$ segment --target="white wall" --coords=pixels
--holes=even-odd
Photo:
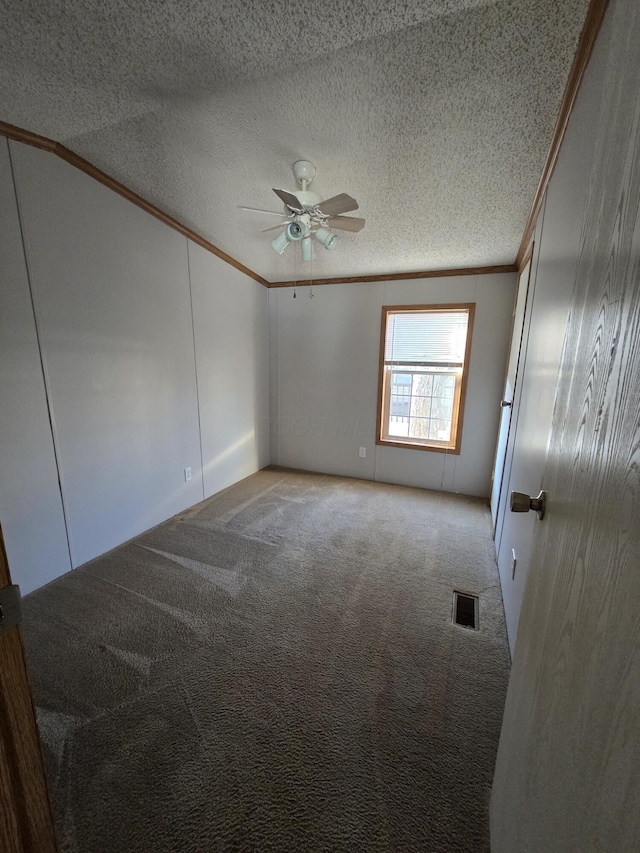
[[[273,464],[488,497],[516,284],[515,273],[351,284],[315,287],[313,300],[307,288],[298,289],[295,300],[291,288],[272,288],[269,292],[271,371],[271,457]],[[375,443],[382,305],[440,304],[475,301],[476,307],[462,441],[461,455],[379,446]],[[366,459],[358,458],[359,446],[366,447]]]
[[[0,419],[0,518],[13,579],[27,591],[52,579],[71,567],[44,383],[18,216],[7,140],[0,138],[0,397],[3,415]]]
[[[190,282],[187,239],[55,156],[18,143],[9,143],[35,314],[29,315],[29,283],[18,261],[11,275],[11,287],[19,296],[22,314],[14,320],[23,333],[5,343],[7,359],[37,377],[41,353],[45,379],[29,380],[40,397],[25,411],[23,383],[11,369],[4,404],[9,414],[9,440],[0,447],[0,463],[9,474],[2,486],[3,504],[11,504],[21,488],[27,495],[20,504],[38,501],[54,514],[54,494],[40,495],[40,480],[20,477],[30,464],[30,432],[36,433],[49,462],[48,486],[51,481],[52,432],[58,470],[67,524],[57,512],[55,536],[69,541],[72,567],[78,566],[204,498],[204,467],[208,495],[267,464],[266,434],[254,443],[237,441],[268,422],[268,392],[263,365],[268,363],[267,290],[216,258],[204,259],[192,249],[193,276]],[[68,558],[52,565],[46,538],[38,534],[38,514],[21,513],[21,528],[13,512],[5,523],[9,560],[14,578],[27,592],[68,569]],[[238,370],[248,396],[220,423],[225,385],[216,379]],[[16,211],[6,202],[2,212],[12,229],[11,249],[19,255]],[[203,405],[199,412],[196,378],[196,353]],[[35,536],[36,551],[27,562],[24,551]],[[50,404],[52,430],[43,401],[45,385]],[[246,343],[240,360],[232,342]],[[191,467],[192,481],[185,482],[184,468]],[[195,336],[191,297],[194,292]],[[30,362],[20,351],[27,345]]]
[[[206,498],[269,464],[269,421],[268,296],[265,288],[189,240],[189,266],[192,292],[202,447],[204,460],[204,493]]]

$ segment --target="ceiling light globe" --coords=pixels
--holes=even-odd
[[[287,230],[285,229],[275,238],[271,242],[271,246],[277,254],[282,254],[288,245],[289,243],[289,239],[287,235]]]
[[[332,250],[336,248],[338,240],[337,235],[323,228],[319,228],[315,233],[316,239],[328,250]]]
[[[312,260],[314,256],[314,247],[313,242],[310,236],[305,236],[302,240],[301,246],[302,248],[302,259],[304,262],[308,262]]]
[[[302,239],[305,234],[305,230],[303,226],[297,221],[293,221],[287,225],[285,232],[286,236],[288,240],[296,242]]]

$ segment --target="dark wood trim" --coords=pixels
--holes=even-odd
[[[506,273],[517,272],[517,264],[513,264],[478,267],[433,270],[413,271],[373,275],[351,276],[330,278],[268,282],[266,286],[270,288],[299,287],[352,283],[407,280],[427,278]]]
[[[520,270],[524,265],[524,258],[530,243],[545,192],[554,170],[570,116],[599,32],[609,4],[609,0],[591,0],[563,97],[551,144],[526,225],[516,260],[516,265]]]
[[[246,275],[264,286],[268,286],[268,282],[262,277],[171,216],[89,162],[58,142],[0,121],[0,135],[41,149],[53,153],[145,211]]]
[[[533,241],[531,241],[527,250],[524,255],[522,260],[518,266],[518,277],[522,272],[522,271],[526,265],[532,258],[534,245]]]
[[[376,445],[426,451],[447,453],[451,455],[459,455],[461,451],[465,403],[472,342],[472,337],[476,303],[453,303],[447,304],[413,305],[388,305],[382,307],[380,343],[376,438]],[[387,317],[391,312],[432,311],[451,311],[468,310],[468,326],[462,374],[459,394],[452,418],[456,426],[454,447],[415,443],[406,441],[387,439],[382,437],[383,398],[387,393],[385,386],[384,363]]]
[[[456,448],[455,452],[460,455],[462,444],[462,438],[464,421],[466,397],[468,382],[468,376],[470,368],[471,352],[474,324],[476,303],[471,303],[469,307],[469,316],[462,379],[462,386],[459,401],[459,407],[457,415]]]
[[[6,853],[56,853],[57,847],[54,819],[46,781],[42,748],[37,727],[35,708],[30,688],[20,627],[14,626],[0,636],[0,849]],[[0,528],[0,588],[12,584],[2,532]]]
[[[378,386],[376,432],[376,444],[382,444],[382,427],[383,407],[384,381],[384,359],[386,339],[386,326],[389,307],[383,306],[381,314],[380,344],[379,351],[379,369],[378,373],[379,379]]]
[[[23,143],[29,145],[54,153],[59,144],[55,141],[7,123],[0,121],[0,135]]]
[[[376,444],[381,447],[388,447],[401,448],[420,451],[426,451],[440,453],[444,453],[451,456],[455,456],[460,455],[460,449],[454,449],[449,447],[433,445],[425,445],[408,442],[386,440],[381,438],[376,440]]]

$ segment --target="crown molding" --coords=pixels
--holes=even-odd
[[[325,285],[385,281],[392,281],[444,277],[504,273],[516,272],[518,268],[515,264],[458,268],[441,269],[382,274],[314,279],[267,282],[267,288],[302,287]]]
[[[563,97],[551,144],[525,228],[516,259],[517,268],[522,268],[524,259],[531,242],[537,219],[547,187],[554,170],[572,111],[599,32],[609,4],[609,0],[591,0]]]
[[[233,267],[264,286],[269,284],[264,278],[217,247],[209,241],[127,187],[60,143],[42,136],[4,122],[0,122],[0,135],[54,154],[99,182],[188,238]]]

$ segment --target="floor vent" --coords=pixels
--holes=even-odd
[[[479,630],[479,597],[455,591],[454,590],[453,603],[453,622],[458,625],[474,630]]]

